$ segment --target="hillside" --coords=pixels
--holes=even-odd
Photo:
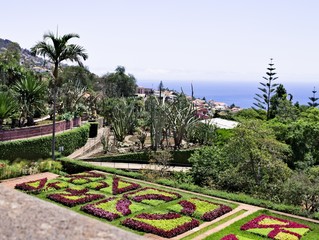
[[[20,63],[23,65],[33,69],[34,71],[39,72],[46,72],[50,70],[51,68],[51,64],[40,57],[34,56],[31,54],[30,50],[22,48],[21,48],[19,44],[10,40],[0,38],[0,53],[5,51],[9,48],[20,51]]]

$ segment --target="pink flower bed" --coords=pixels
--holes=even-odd
[[[120,199],[116,197],[112,197],[112,198],[105,199],[96,203],[92,204],[84,205],[86,206],[81,207],[81,210],[88,213],[98,217],[106,219],[110,221],[112,221],[122,216],[126,216],[132,213],[132,211],[129,207],[133,204],[130,200],[121,198]],[[142,208],[138,208],[137,211],[144,209]],[[108,205],[105,203],[109,203]]]
[[[199,226],[199,221],[189,217],[183,216],[177,213],[156,213],[152,214],[144,213],[136,216],[132,218],[125,219],[122,223],[123,225],[136,230],[155,234],[163,237],[170,238],[178,235]],[[166,221],[170,219],[172,221]]]
[[[184,213],[183,214],[195,217],[205,221],[211,221],[223,215],[228,212],[232,211],[232,208],[229,207],[225,205],[215,203],[207,200],[196,198],[192,198],[188,200],[183,200],[172,206],[168,208],[176,212]],[[180,207],[181,205],[182,209]]]
[[[121,194],[129,191],[134,190],[141,187],[141,185],[134,183],[122,180],[119,178],[114,176],[112,186],[112,191],[114,195]],[[128,186],[120,188],[119,185],[120,182],[127,184],[129,184]]]
[[[287,220],[274,217],[265,215],[262,215],[241,226],[241,230],[246,231],[253,232],[253,233],[268,237],[272,239],[299,239],[311,229],[308,226]]]
[[[42,179],[26,182],[20,184],[16,184],[15,187],[17,189],[25,191],[35,192],[39,192],[45,185],[47,181],[47,178],[42,178]]]
[[[71,207],[89,202],[103,198],[104,198],[104,195],[100,194],[92,194],[88,193],[75,195],[71,193],[56,193],[52,194],[46,195],[48,196],[46,197],[56,202],[60,203],[69,207]]]
[[[154,188],[147,187],[124,195],[124,197],[129,198],[137,202],[141,202],[143,203],[146,199],[146,201],[151,200],[160,200],[164,202],[168,202],[179,198],[182,196],[180,194],[162,190]]]

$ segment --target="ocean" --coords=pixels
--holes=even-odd
[[[166,80],[168,81],[163,80],[164,88],[166,88],[180,92],[183,91],[186,95],[191,95],[191,84],[193,84],[194,93],[194,97],[201,98],[205,97],[206,100],[213,100],[221,102],[224,102],[228,105],[234,104],[243,108],[249,108],[253,106],[255,94],[262,92],[257,88],[262,86],[258,82],[236,81],[184,81],[182,80],[178,81]],[[313,96],[312,92],[315,85],[314,83],[308,82],[299,83],[295,82],[290,82],[288,83],[282,83],[286,89],[288,94],[289,93],[293,95],[293,103],[298,102],[302,105],[307,105],[307,102],[309,102],[309,97]],[[159,81],[137,81],[139,86],[147,87],[155,89],[158,89]],[[315,97],[319,97],[319,90],[318,92]],[[319,89],[319,86],[315,88]]]

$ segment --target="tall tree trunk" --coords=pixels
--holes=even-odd
[[[54,86],[53,91],[53,117],[52,115],[53,119],[52,134],[52,149],[51,147],[52,153],[52,159],[55,160],[55,135],[56,127],[55,129],[56,119],[56,102],[57,88],[58,87]]]

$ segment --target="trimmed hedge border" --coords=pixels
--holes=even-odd
[[[11,141],[0,142],[0,159],[14,160],[18,158],[28,159],[32,160],[33,159],[47,158],[51,156],[51,151],[52,135],[48,136],[40,137],[36,138],[19,140]],[[60,145],[64,147],[63,155],[69,155],[77,149],[85,145],[86,141],[87,142],[89,131],[90,124],[84,124],[82,126],[56,135],[56,151]]]
[[[208,195],[209,196],[217,197],[233,201],[240,202],[278,211],[315,219],[318,219],[317,215],[310,216],[299,207],[290,205],[280,204],[274,203],[270,201],[261,199],[254,198],[248,195],[241,193],[236,194],[218,190],[208,189],[191,184],[180,184],[175,181],[166,179],[160,179],[154,182],[163,185],[181,189],[199,193]],[[74,173],[84,171],[94,170],[98,170],[110,173],[124,176],[142,180],[145,180],[145,178],[141,173],[119,170],[112,168],[92,165],[78,160],[73,160],[66,158],[59,159],[62,164],[65,171]]]
[[[112,155],[108,155],[94,158],[90,158],[84,159],[84,161],[101,162],[114,162],[135,163],[149,163],[149,153],[145,152],[139,152],[135,153],[131,153]],[[187,160],[190,158],[191,154],[193,154],[196,149],[189,149],[187,150],[171,151],[171,152],[173,156],[173,160],[171,161],[171,165],[180,166],[191,166],[191,163]]]

